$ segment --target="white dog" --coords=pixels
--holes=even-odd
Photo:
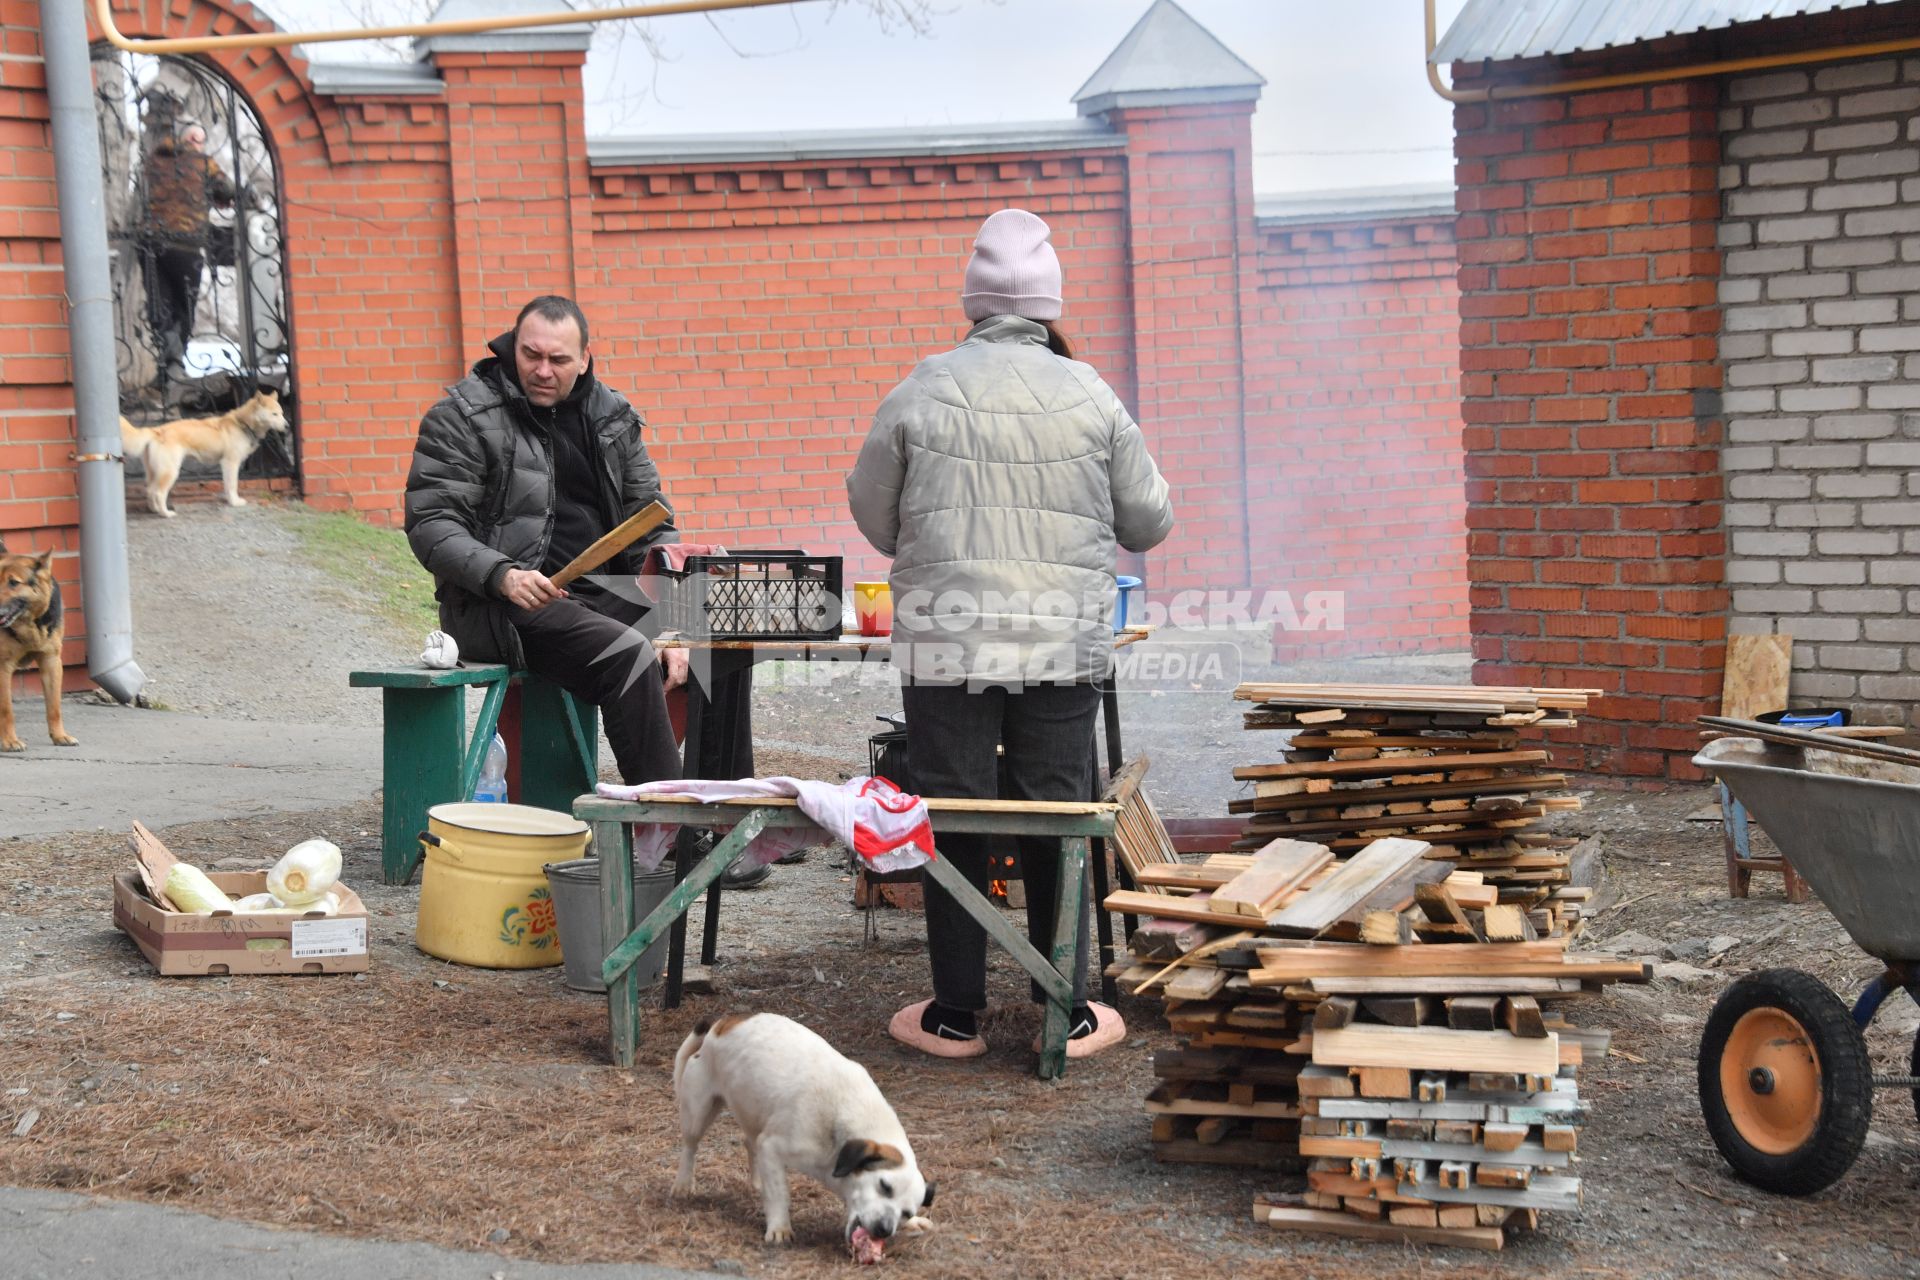
[[[864,1261],[877,1261],[883,1242],[902,1230],[921,1230],[927,1223],[915,1220],[934,1200],[934,1185],[923,1178],[900,1121],[867,1072],[806,1027],[776,1014],[729,1014],[712,1023],[703,1020],[681,1046],[675,1059],[674,1082],[682,1126],[679,1168],[673,1190],[676,1195],[692,1192],[695,1154],[703,1136],[723,1108],[731,1112],[744,1132],[751,1181],[762,1197],[767,1243],[791,1243],[788,1172],[808,1174],[838,1194],[846,1205],[845,1240]]]

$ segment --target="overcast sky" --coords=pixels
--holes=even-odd
[[[1150,0],[930,0],[934,13],[927,34],[883,26],[854,2],[835,10],[817,1],[765,10],[654,19],[649,30],[665,56],[657,60],[631,39],[616,49],[603,37],[588,60],[587,87],[590,134],[671,134],[913,126],[1059,119],[1072,116],[1071,97],[1150,5]],[[1451,109],[1425,85],[1421,0],[1180,0],[1185,10],[1267,79],[1254,120],[1255,190],[1262,195],[1331,188],[1450,182]],[[315,29],[353,8],[405,20],[421,0],[272,0],[263,7],[297,28]],[[368,55],[353,45],[309,46],[323,61]],[[1439,0],[1442,31],[1465,0]]]

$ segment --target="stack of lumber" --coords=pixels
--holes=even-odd
[[[1564,793],[1566,778],[1547,767],[1548,752],[1520,741],[1519,729],[1568,727],[1596,691],[1434,686],[1309,685],[1255,683],[1240,685],[1234,696],[1257,705],[1245,716],[1247,728],[1288,731],[1281,760],[1237,767],[1234,777],[1253,784],[1253,795],[1229,803],[1230,813],[1250,815],[1237,848],[1257,848],[1276,837],[1319,841],[1343,855],[1384,836],[1411,836],[1434,843],[1436,857],[1461,859],[1502,889],[1513,888],[1512,900],[1528,904],[1568,881],[1567,842],[1534,829],[1548,814],[1579,808],[1578,800]]]
[[[1433,859],[1423,841],[1384,837],[1342,864],[1325,847],[1278,840],[1250,859],[1218,854],[1202,862],[1141,869],[1162,894],[1115,893],[1107,907],[1146,914],[1116,975],[1137,994],[1158,994],[1183,1046],[1155,1054],[1156,1086],[1147,1101],[1156,1159],[1290,1169],[1306,1161],[1305,1199],[1257,1198],[1255,1217],[1278,1228],[1488,1248],[1500,1248],[1508,1225],[1530,1225],[1539,1210],[1577,1208],[1580,1188],[1570,1160],[1585,1116],[1575,1073],[1587,1053],[1604,1053],[1607,1036],[1574,1029],[1561,1006],[1612,981],[1646,981],[1648,965],[1567,953],[1574,920],[1554,899],[1529,908],[1505,902],[1480,872]]]

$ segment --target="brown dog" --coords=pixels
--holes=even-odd
[[[49,736],[56,745],[73,746],[78,742],[64,730],[61,706],[62,676],[63,606],[59,587],[50,570],[51,550],[36,555],[8,554],[0,544],[0,752],[24,751],[24,742],[17,736],[12,701],[12,680],[15,669],[30,658],[37,661],[42,680]]]
[[[120,420],[124,456],[141,457],[145,468],[148,505],[154,513],[168,518],[176,514],[168,505],[168,497],[187,455],[204,462],[220,462],[228,505],[246,505],[238,492],[238,472],[244,461],[258,449],[266,437],[289,427],[276,390],[259,392],[232,411],[211,417],[173,420],[153,429],[135,426],[123,416]]]

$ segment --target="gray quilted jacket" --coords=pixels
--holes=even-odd
[[[494,355],[482,360],[423,417],[406,486],[404,527],[415,557],[434,575],[442,628],[458,642],[463,658],[524,667],[524,653],[497,590],[507,568],[535,569],[543,563],[554,526],[553,454],[544,412],[532,405],[514,380],[503,373],[502,360],[512,360],[511,333],[488,344]],[[579,405],[606,461],[605,492],[624,519],[654,500],[665,502],[659,475],[641,440],[642,419],[626,399],[593,378]],[[603,574],[636,573],[646,546],[677,540],[672,521],[609,562]],[[591,365],[581,378],[592,379]]]
[[[894,558],[890,576],[895,612],[894,659],[915,682],[1011,684],[1100,679],[1110,668],[1117,546],[1140,553],[1162,542],[1174,524],[1167,486],[1146,448],[1141,430],[1091,366],[1051,354],[1043,325],[1016,316],[995,316],[977,324],[958,348],[926,359],[882,402],[847,485],[853,517],[874,548]]]

